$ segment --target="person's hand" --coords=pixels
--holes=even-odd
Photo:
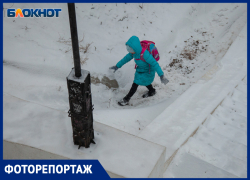
[[[161,77],[160,75],[161,82],[166,85],[169,81],[163,74]]]
[[[114,72],[119,68],[117,66],[113,66],[108,69],[114,70]]]

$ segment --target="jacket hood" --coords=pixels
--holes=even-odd
[[[142,49],[139,38],[136,36],[132,36],[126,43],[126,45],[130,46],[134,51],[136,53],[133,55],[136,59],[140,58],[140,54],[142,50]]]

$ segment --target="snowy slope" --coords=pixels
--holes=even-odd
[[[185,92],[173,103],[167,108],[146,127],[138,136],[150,141],[164,146],[167,148],[166,155],[166,169],[173,156],[178,150],[187,140],[191,136],[196,132],[199,125],[203,123],[216,108],[225,98],[232,90],[235,86],[239,85],[239,83],[247,74],[247,43],[246,39],[247,35],[247,25],[246,25],[221,61],[219,63],[221,68],[211,77],[211,72],[209,72],[194,85],[192,86]],[[242,141],[246,143],[246,134],[241,134]],[[222,134],[229,132],[221,130]]]
[[[158,143],[152,149],[160,154],[154,156],[147,166],[148,170],[156,171],[151,177],[161,174],[159,168],[154,169],[154,163],[164,154],[159,164],[165,162],[186,139],[190,133],[200,125],[199,119],[189,123],[181,120],[177,123],[172,123],[167,127],[177,135],[168,138],[169,134],[166,130],[162,133],[156,129],[171,121],[162,121],[171,114],[183,112],[189,119],[194,119],[195,113],[205,112],[198,117],[203,117],[217,102],[210,105],[209,110],[205,109],[209,103],[203,99],[205,90],[210,93],[207,99],[214,98],[228,82],[235,83],[231,74],[223,69],[232,67],[221,61],[237,37],[246,38],[245,34],[240,34],[247,21],[247,11],[246,4],[233,3],[229,4],[140,4],[135,3],[131,4],[118,3],[108,4],[101,4],[76,4],[78,33],[82,68],[91,71],[93,102],[95,107],[94,114],[95,127],[101,131],[106,125],[117,133],[114,139],[118,142],[120,137],[132,138],[136,145],[137,139],[147,140],[143,144]],[[59,18],[14,18],[4,18],[3,75],[4,102],[4,139],[9,141],[22,143],[51,152],[56,153],[61,142],[72,147],[71,131],[69,121],[65,117],[69,108],[68,101],[68,93],[66,85],[66,79],[73,65],[67,8],[66,4],[15,4],[4,4],[4,8],[63,8]],[[157,74],[153,85],[157,91],[156,96],[145,99],[140,98],[147,88],[140,86],[131,100],[128,107],[119,107],[116,102],[127,94],[133,81],[134,71],[134,62],[130,62],[120,69],[115,74],[107,68],[116,64],[126,53],[125,42],[133,35],[139,36],[140,40],[146,39],[155,41],[161,57],[159,63],[170,82],[166,86],[161,84]],[[235,75],[240,71],[245,60],[246,44],[235,45],[229,56],[240,59],[236,61],[230,57],[231,64],[234,68],[231,73]],[[42,145],[38,145],[29,136],[35,133],[34,129],[21,125],[29,115],[37,120],[28,117],[27,124],[42,121],[40,125],[42,130],[38,131],[37,138],[42,137]],[[108,148],[100,142],[107,137],[113,137],[105,127],[101,137],[96,136],[103,149]],[[196,96],[196,92],[199,96],[191,102],[198,107],[194,112],[187,111],[189,100]],[[26,112],[14,110],[20,107],[15,102],[20,100],[26,102]],[[55,145],[48,143],[48,131],[60,141]],[[95,146],[91,146],[92,157],[98,158],[102,153]],[[14,121],[21,123],[18,129],[8,120],[14,117],[13,111],[19,116]],[[62,123],[58,132],[54,132],[53,129],[45,130],[52,122],[55,129],[60,122],[62,118]],[[71,158],[78,158],[73,154],[69,154],[70,150],[66,148],[60,155]],[[143,160],[144,155],[135,151],[133,155],[136,161]],[[137,177],[150,177],[149,172],[145,172],[142,167],[141,174]],[[90,157],[88,153],[82,149],[79,158]],[[128,177],[126,173],[115,167],[118,174]],[[116,165],[107,163],[108,170],[112,170]],[[55,121],[42,113],[52,113]],[[235,98],[245,96],[236,92]],[[63,131],[67,132],[67,139],[63,136]],[[224,81],[217,86],[212,83]],[[239,52],[243,52],[243,56],[239,56]],[[124,147],[121,154],[126,152]],[[134,173],[131,169],[126,172]],[[22,136],[23,131],[28,134]],[[34,114],[35,109],[40,109]],[[183,130],[179,125],[184,125]],[[182,103],[188,103],[181,107]],[[167,149],[166,154],[162,153]],[[104,157],[103,162],[107,162]],[[216,74],[219,78],[215,79]]]
[[[116,80],[120,88],[109,88],[103,84],[92,84],[93,102],[95,106],[94,116],[97,121],[124,130],[135,135],[148,124],[188,88],[193,84],[220,60],[235,39],[246,22],[246,4],[131,4],[76,4],[78,35],[80,43],[80,53],[83,63],[82,68],[90,71],[92,76],[100,81],[105,77]],[[4,92],[25,100],[63,111],[68,111],[68,95],[65,79],[73,65],[68,17],[66,4],[4,4],[5,9],[11,6],[15,8],[46,8],[50,7],[57,8],[63,8],[59,18],[35,18],[18,19],[4,18]],[[153,84],[158,93],[153,98],[142,99],[141,95],[146,91],[146,87],[140,87],[132,99],[129,107],[119,107],[116,102],[127,94],[133,81],[134,71],[134,62],[130,62],[114,74],[107,69],[114,65],[127,53],[124,44],[131,35],[136,35],[141,39],[147,39],[155,41],[161,57],[159,62],[165,74],[170,81],[167,86],[162,85],[157,74]],[[129,109],[130,117],[124,116],[123,109]],[[84,54],[84,48],[90,43],[88,51]],[[154,106],[152,111],[148,110],[149,106]],[[137,119],[143,125],[138,127]],[[135,131],[127,126],[137,127]],[[117,122],[118,117],[121,121]]]
[[[247,77],[245,77],[241,83],[234,89],[232,93],[227,96],[220,106],[218,106],[211,116],[209,116],[203,125],[201,125],[196,133],[179,151],[164,174],[164,177],[222,177],[226,178],[233,177],[247,177],[247,134],[246,130],[247,124],[247,104],[243,102],[247,99]],[[196,166],[191,166],[189,165],[195,162]],[[197,168],[197,163],[200,166]]]

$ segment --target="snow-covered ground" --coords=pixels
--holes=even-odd
[[[163,177],[175,177],[179,178],[184,177],[205,177],[209,178],[214,177],[226,178],[231,177],[235,178],[240,177],[247,177],[247,90],[247,77],[245,77],[241,83],[232,91],[206,120],[199,128],[195,135],[189,139],[187,143],[179,150]]]
[[[242,79],[246,78],[247,72],[247,26],[245,26],[242,31],[219,63],[221,69],[219,70],[211,76],[211,72],[209,72],[194,85],[192,86],[185,92],[150,124],[138,135],[140,137],[164,146],[167,148],[166,155],[166,169],[169,164],[169,160],[171,160],[179,149],[185,144],[189,137],[193,136],[196,132],[199,126],[207,119],[209,119],[209,115],[214,113],[215,109],[223,102],[224,104],[228,102],[227,95],[232,92],[236,86],[242,86],[241,83]],[[238,130],[233,134],[233,130],[229,131],[226,129],[217,127],[217,131],[221,131],[223,135],[230,133],[241,141],[245,146],[247,134],[243,133],[238,134]],[[236,110],[246,116],[246,106],[241,110],[238,108],[242,108],[240,104]],[[231,151],[234,151],[234,146],[230,146]],[[242,126],[246,129],[246,123]],[[218,162],[223,163],[223,161],[218,160]],[[230,117],[230,113],[226,115]],[[196,146],[200,146],[199,142]],[[246,93],[246,86],[244,87]],[[220,124],[219,120],[217,123]]]
[[[99,159],[100,154],[109,157],[105,152],[101,152],[100,148],[108,148],[102,143],[107,137],[118,138],[113,141],[118,142],[119,137],[134,139],[134,143],[143,144],[133,137],[145,140],[144,145],[135,147],[142,149],[152,142],[160,145],[152,145],[152,160],[144,162],[143,158],[148,152],[142,154],[126,149],[126,139],[124,146],[118,147],[133,155],[135,161],[142,161],[148,171],[155,172],[147,174],[141,166],[139,177],[149,177],[158,176],[154,166],[163,153],[165,157],[163,163],[166,168],[173,154],[199,125],[202,118],[206,117],[211,108],[216,108],[216,94],[231,90],[222,88],[237,83],[233,76],[239,77],[238,72],[246,73],[244,67],[246,48],[246,37],[247,5],[238,3],[224,4],[171,4],[139,4],[135,3],[129,4],[120,3],[106,4],[76,4],[77,22],[82,69],[88,69],[91,73],[95,124],[94,129],[98,129],[100,136],[96,135],[98,151],[95,145],[91,145],[90,150],[80,149],[79,157],[71,154],[65,145],[74,147],[72,143],[70,122],[66,112],[69,110],[66,79],[73,65],[67,4],[9,4],[4,4],[4,8],[61,8],[60,18],[3,18],[4,44],[3,48],[4,130],[4,139],[42,149],[54,153],[58,153],[58,147],[67,149],[59,154],[60,155],[71,158],[88,158],[85,151],[96,152],[91,157],[103,161],[105,170],[115,169],[118,174],[124,177],[128,177],[136,174],[123,172],[103,158]],[[170,82],[166,86],[160,83],[160,79],[157,75],[153,84],[157,91],[155,96],[142,100],[141,95],[146,91],[146,87],[140,87],[131,100],[129,106],[121,107],[117,105],[117,101],[126,95],[132,85],[134,73],[134,62],[130,62],[114,73],[109,71],[109,67],[115,65],[126,53],[125,42],[133,35],[138,36],[140,40],[146,39],[155,41],[160,54],[160,59],[159,63]],[[123,156],[122,152],[113,152],[115,157]],[[48,142],[51,138],[58,142],[54,145]],[[226,53],[229,54],[225,61],[220,61]],[[231,48],[237,37],[238,44]],[[173,122],[173,118],[178,118],[178,123]],[[206,91],[210,96],[203,96]],[[49,126],[52,122],[54,131]],[[195,107],[192,112],[190,107]],[[39,127],[35,128],[39,121]],[[41,143],[35,143],[40,139]],[[239,51],[243,54],[241,58]],[[229,49],[231,53],[227,53]]]

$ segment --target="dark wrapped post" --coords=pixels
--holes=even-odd
[[[83,146],[87,149],[91,143],[96,143],[92,140],[94,139],[93,118],[93,111],[91,91],[91,83],[90,72],[85,70],[81,70],[80,59],[78,41],[75,11],[74,3],[68,3],[68,8],[70,25],[71,33],[72,45],[74,61],[75,68],[72,68],[71,72],[67,78],[67,82],[69,97],[69,103],[70,109],[68,113],[71,118],[72,127],[73,131],[73,141],[75,145],[79,145],[79,147]]]
[[[73,3],[68,3],[68,11],[69,15],[70,27],[72,43],[73,59],[74,59],[75,75],[76,77],[80,77],[81,75],[81,66],[80,62],[79,47],[78,40],[77,25],[76,21],[75,4]]]

